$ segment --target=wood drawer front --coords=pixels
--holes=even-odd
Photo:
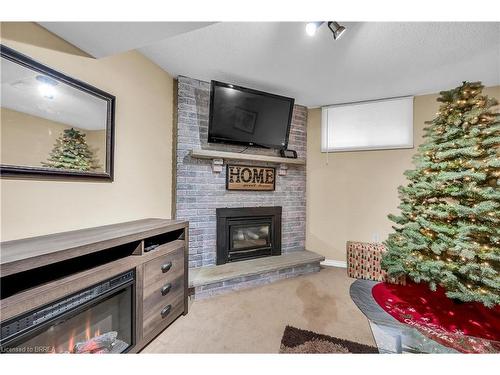
[[[160,325],[165,326],[169,324],[184,310],[184,295],[185,291],[184,278],[184,246],[167,254],[159,257],[146,263],[144,267],[143,311],[143,336],[147,335]],[[171,268],[165,272],[162,271],[161,266],[170,263],[172,264]],[[162,288],[170,286],[166,293],[162,295]],[[162,315],[163,309],[169,309],[168,313]]]
[[[162,318],[160,314],[161,308],[153,314],[144,314],[143,334],[143,338],[145,342],[149,342],[157,335],[161,332],[168,326],[178,317],[183,314],[184,308],[184,301],[181,299],[174,304],[171,304],[171,309],[168,315]]]
[[[145,309],[143,315],[143,334],[145,338],[152,332],[156,330],[160,327],[164,328],[167,326],[180,315],[184,312],[184,301],[182,297],[172,300],[167,300],[162,304],[148,310]],[[167,314],[164,316],[162,316],[162,309],[169,309]]]
[[[168,253],[151,260],[144,264],[144,279],[145,297],[147,294],[146,290],[147,290],[154,285],[163,283],[167,278],[172,280],[184,274],[184,245],[179,246]],[[171,264],[171,268],[166,271],[162,270],[162,266],[168,265]]]

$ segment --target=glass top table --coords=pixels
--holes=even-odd
[[[425,335],[415,328],[400,322],[380,307],[373,297],[372,292],[373,286],[379,283],[378,281],[364,280],[357,280],[350,286],[350,295],[352,300],[367,318],[375,341],[380,353],[462,353],[451,347],[446,346]],[[446,335],[452,338],[457,343],[461,342],[468,345],[474,345],[481,346],[481,353],[497,353],[500,347],[500,343],[477,338],[469,337],[462,335],[451,336],[451,334]]]

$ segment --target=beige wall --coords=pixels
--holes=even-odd
[[[0,36],[2,43],[43,63],[62,72],[95,86],[116,96],[115,181],[111,183],[93,182],[22,180],[1,179],[1,240],[8,240],[150,217],[160,217],[169,218],[171,214],[172,170],[172,141],[173,79],[159,67],[137,52],[129,52],[97,60],[89,57],[78,49],[33,23],[2,23]]]
[[[387,218],[387,214],[398,212],[399,201],[397,187],[406,182],[403,172],[412,167],[411,158],[416,149],[330,153],[327,160],[326,154],[320,152],[321,130],[321,109],[310,109],[308,114],[307,153],[307,223],[306,248],[319,253],[332,260],[345,261],[346,257],[345,249],[346,241],[373,241],[376,235],[382,242],[391,230],[391,223]],[[439,105],[436,101],[437,95],[415,96],[414,107],[414,140],[415,146],[421,143],[424,125],[424,121],[434,118]],[[484,93],[500,99],[500,85],[493,88],[484,89]]]
[[[0,136],[1,140],[0,157],[1,164],[24,166],[37,166],[41,167],[43,162],[47,161],[53,149],[57,139],[62,135],[64,130],[71,128],[68,125],[36,116],[31,115],[6,108],[0,108]],[[104,171],[105,164],[106,130],[101,130],[91,131],[75,127],[72,127],[86,135],[86,142],[98,162],[99,168],[92,171]]]
[[[101,168],[96,170],[98,171],[102,169],[104,172],[106,161],[106,130],[97,130],[93,131],[78,129],[86,134],[86,143],[88,144],[89,148],[92,152],[100,167]]]

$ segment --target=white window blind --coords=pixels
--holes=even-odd
[[[330,152],[385,149],[408,148],[413,148],[413,97],[396,98],[328,106],[322,108],[322,139],[321,146],[322,152]]]

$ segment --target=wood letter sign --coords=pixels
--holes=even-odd
[[[239,165],[227,165],[226,182],[226,190],[267,191],[275,191],[275,168],[271,167],[262,167]]]

